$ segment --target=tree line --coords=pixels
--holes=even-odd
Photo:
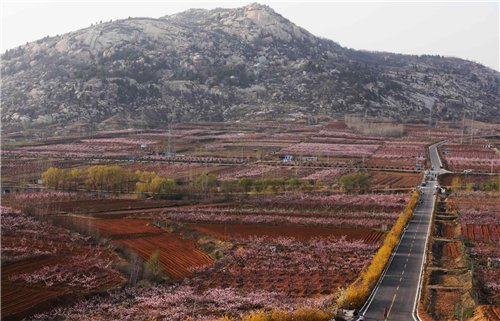
[[[157,176],[155,172],[139,171],[134,172],[119,166],[96,165],[85,169],[78,169],[66,170],[52,167],[42,174],[42,179],[47,187],[54,189],[69,190],[105,191],[119,193],[136,193],[141,197],[148,194],[156,198],[164,194],[178,193],[185,196],[202,194],[210,197],[216,194],[227,194],[244,193],[257,194],[261,193],[272,194],[298,191],[303,192],[321,191],[326,192],[339,188],[345,192],[367,192],[370,188],[369,175],[358,173],[344,176],[340,179],[339,184],[328,185],[319,179],[313,182],[292,178],[287,180],[282,178],[260,179],[244,178],[219,181],[214,174],[203,173],[198,176],[195,181],[185,186],[177,186],[174,180]]]
[[[171,192],[176,185],[174,180],[157,176],[155,172],[139,171],[134,172],[130,170],[125,169],[120,166],[115,166],[97,165],[84,170],[80,169],[65,170],[52,167],[42,174],[42,179],[46,186],[54,189],[71,190],[76,190],[80,189],[105,191],[112,192],[136,192],[141,194],[148,193],[155,195],[163,194]]]

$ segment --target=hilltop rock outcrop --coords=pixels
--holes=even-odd
[[[195,9],[158,19],[136,18],[105,22],[62,35],[44,38],[9,51],[2,55],[2,123],[5,128],[52,125],[62,127],[79,122],[98,124],[117,115],[123,118],[123,127],[138,121],[133,115],[143,111],[150,126],[159,126],[170,121],[212,120],[217,121],[255,119],[289,119],[290,114],[310,115],[340,113],[364,113],[395,118],[427,114],[431,108],[435,118],[450,120],[462,114],[464,109],[474,110],[476,119],[500,119],[500,73],[468,60],[424,55],[420,56],[360,51],[344,48],[333,41],[317,37],[283,17],[266,5],[252,4],[241,8],[205,10]]]

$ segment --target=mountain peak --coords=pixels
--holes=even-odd
[[[200,9],[191,9],[183,12],[160,18],[176,24],[187,26],[194,26],[207,30],[220,32],[221,31],[230,34],[237,35],[250,42],[262,41],[265,43],[269,43],[275,40],[289,42],[294,40],[299,41],[306,41],[312,44],[316,44],[316,38],[306,30],[297,26],[276,12],[269,6],[257,3],[253,3],[246,6],[233,9],[229,9],[217,8],[212,10]]]
[[[105,22],[59,36],[47,37],[9,51],[2,55],[2,128],[45,127],[51,125],[58,130],[69,124],[85,121],[109,126],[107,120],[119,115],[120,123],[134,125],[136,111],[143,109],[152,127],[167,122],[166,115],[177,121],[205,120],[288,119],[291,114],[308,116],[322,114],[358,113],[391,117],[414,116],[419,117],[431,108],[436,114],[432,116],[449,121],[465,109],[475,108],[476,119],[499,118],[500,73],[469,61],[433,56],[417,56],[359,51],[344,48],[330,40],[317,37],[282,16],[267,5],[254,3],[240,8],[193,9],[158,19],[132,18]]]

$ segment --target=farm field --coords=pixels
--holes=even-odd
[[[204,208],[188,209],[167,209],[160,215],[170,220],[188,223],[224,223],[250,225],[255,224],[279,226],[298,226],[321,227],[352,228],[369,227],[369,228],[380,227],[384,225],[391,225],[397,218],[399,213],[382,212],[318,211],[310,211],[300,210],[292,211],[288,209],[268,210],[236,209],[212,208]]]
[[[437,201],[436,214],[429,244],[428,264],[424,272],[425,278],[419,310],[420,316],[423,320],[429,321],[434,320],[459,320],[462,309],[468,313],[474,306],[474,302],[469,293],[472,286],[470,274],[467,269],[468,263],[464,260],[466,249],[460,239],[460,224],[455,211],[456,207],[452,202],[453,197],[447,197],[447,194],[441,194]]]
[[[475,267],[474,272],[474,288],[479,298],[481,304],[491,304],[498,305],[500,301],[498,294],[500,279],[500,270],[498,266],[490,262],[490,260],[496,261],[500,256],[499,248],[500,242],[500,220],[498,214],[500,211],[500,195],[496,192],[472,191],[460,191],[454,193],[452,200],[458,213],[461,226],[461,234],[465,242],[465,249],[466,253],[474,253],[470,260],[472,261]]]
[[[67,305],[83,298],[83,294],[117,288],[125,281],[118,272],[110,267],[112,263],[120,260],[113,252],[107,249],[87,244],[87,238],[74,234],[46,223],[42,223],[17,211],[3,206],[1,210],[2,222],[1,246],[2,254],[2,320],[17,320],[37,313],[46,311],[56,306]]]
[[[450,131],[430,130],[414,126],[403,137],[382,137],[359,133],[343,120],[319,125],[295,124],[291,126],[274,122],[250,123],[200,123],[176,124],[172,134],[165,130],[107,131],[95,133],[93,138],[75,135],[66,138],[37,139],[25,144],[9,144],[2,152],[2,178],[17,188],[2,199],[3,203],[30,214],[29,220],[41,224],[47,220],[77,240],[55,241],[47,234],[33,239],[29,232],[26,237],[2,232],[2,295],[2,314],[32,317],[34,312],[43,312],[46,319],[68,318],[125,319],[213,320],[226,315],[238,319],[254,311],[288,309],[305,305],[321,313],[366,270],[412,199],[409,191],[419,184],[423,176],[414,165],[427,166],[426,146],[444,137],[454,137]],[[445,258],[443,266],[451,266],[467,250],[456,241],[442,243],[435,251]],[[342,177],[361,177],[367,181],[366,187],[342,185]],[[495,234],[472,234],[471,242],[494,243]],[[441,231],[444,238],[455,238],[461,229],[443,224]],[[58,176],[40,186],[34,184],[51,168]],[[482,197],[481,208],[494,207],[495,200]],[[79,284],[64,284],[62,273],[72,276]],[[124,289],[100,296],[102,292],[125,283]],[[488,226],[497,221],[490,219],[467,224]],[[464,209],[463,201],[456,197],[454,207]],[[96,266],[85,260],[96,257],[98,262]],[[89,243],[107,245],[104,251]],[[54,235],[63,233],[44,227]],[[152,267],[158,267],[158,274],[152,275]],[[381,122],[379,126],[400,127]],[[91,286],[83,280],[94,280]],[[59,277],[56,281],[47,272]]]
[[[101,212],[125,210],[136,209],[155,208],[166,207],[183,203],[179,201],[167,201],[149,200],[131,199],[107,198],[92,196],[85,196],[79,199],[74,192],[66,193],[37,193],[17,195],[8,195],[2,199],[2,203],[7,203],[19,209],[25,209],[32,206],[35,202],[39,207],[43,208],[44,213],[59,213],[63,212],[74,213],[84,213]]]
[[[462,234],[464,238],[480,242],[487,242],[487,243],[500,241],[500,226],[494,225],[467,224],[463,224],[462,227]]]
[[[8,320],[21,319],[25,316],[44,311],[43,306],[50,309],[57,301],[67,302],[76,301],[78,296],[71,297],[72,291],[67,287],[50,287],[25,285],[21,285],[15,282],[11,282],[9,278],[20,273],[32,273],[44,267],[52,268],[59,263],[63,263],[65,259],[60,259],[53,257],[45,257],[36,257],[9,264],[2,268],[2,307],[1,311],[2,315],[2,319]]]
[[[462,173],[458,174],[444,174],[439,177],[441,187],[442,186],[453,186],[455,178],[455,183],[457,183],[461,186],[466,186],[467,184],[471,184],[475,186],[478,186],[492,179],[493,177],[489,175],[471,174],[466,175]]]
[[[371,173],[370,181],[372,185],[372,188],[413,188],[418,185],[421,180],[421,175],[418,173],[400,173],[382,172],[376,171]]]
[[[371,258],[377,247],[359,241],[349,242],[342,238],[312,239],[307,243],[303,243],[293,238],[286,238],[270,239],[266,237],[250,237],[246,238],[234,238],[233,242],[239,245],[223,249],[224,259],[195,273],[194,278],[202,289],[207,289],[214,286],[229,287],[235,287],[252,291],[259,289],[264,289],[268,291],[276,291],[292,297],[304,297],[322,294],[330,294],[343,285],[351,283],[356,279],[358,274]],[[275,246],[277,255],[270,253],[269,246]]]
[[[487,139],[475,139],[471,143],[466,141],[461,144],[459,142],[446,144],[440,147],[441,152],[447,164],[449,170],[453,171],[462,172],[469,169],[479,173],[500,173],[500,156],[495,149],[493,143]]]
[[[482,320],[499,321],[500,319],[500,306],[484,305],[479,305],[474,312],[474,316],[469,320],[473,321],[484,321]]]
[[[352,196],[347,194],[338,194],[326,196],[322,195],[306,194],[300,194],[296,195],[290,194],[284,195],[266,196],[252,199],[241,203],[250,205],[257,208],[277,208],[301,210],[340,210],[357,211],[392,212],[402,211],[411,196],[407,194],[395,194],[383,195],[369,194]]]
[[[396,195],[385,197],[378,195],[369,195],[353,200],[341,195],[334,195],[331,199],[318,197],[306,197],[304,206],[294,206],[295,210],[287,209],[288,198],[283,196],[268,197],[262,205],[272,205],[270,211],[256,206],[260,196],[240,203],[185,206],[176,206],[164,208],[113,210],[111,199],[105,211],[68,216],[61,216],[61,222],[67,220],[89,222],[82,225],[95,227],[99,233],[115,244],[139,254],[146,261],[155,251],[159,250],[159,263],[166,276],[179,281],[187,277],[191,280],[189,292],[197,296],[210,296],[215,289],[232,293],[236,305],[244,307],[249,300],[264,296],[268,298],[266,302],[260,301],[256,306],[286,307],[290,304],[297,304],[303,300],[314,299],[336,293],[337,289],[354,281],[361,269],[369,263],[385,234],[377,228],[385,224],[390,226],[409,200],[407,195]],[[229,235],[223,236],[223,224],[198,224],[194,226],[184,219],[176,221],[222,242],[214,242],[216,250],[223,258],[215,261],[197,248],[196,239],[186,240],[180,234],[173,234],[152,224],[154,219],[169,219],[169,213],[217,213],[221,211],[235,211],[236,217],[254,208],[262,216],[282,216],[281,212],[306,218],[355,217],[359,220],[375,218],[369,229],[357,223],[353,229],[345,225],[340,228],[308,227],[300,222],[291,221],[289,227],[232,224]],[[375,212],[351,212],[346,210],[352,203],[358,203],[360,209],[370,209]],[[115,307],[116,315],[134,314],[138,311]],[[280,259],[270,259],[269,246],[277,247]],[[204,311],[203,315],[213,315],[219,311],[233,312],[213,306],[211,310]],[[164,285],[159,291],[181,291]],[[317,207],[320,202],[325,202],[321,211],[309,209]],[[192,315],[193,311],[185,310],[182,316]],[[174,312],[167,309],[162,312],[169,316]],[[149,301],[142,306],[155,306]],[[131,309],[142,299],[137,298]],[[48,198],[58,203],[60,198]],[[70,197],[67,192],[60,197]],[[239,296],[233,295],[237,288]],[[113,202],[118,207],[120,202]]]
[[[149,226],[152,220],[120,218],[122,219],[112,219],[90,218],[76,217],[78,218],[67,218],[73,220],[91,220],[91,224],[97,228],[100,233],[111,239],[113,243],[118,244],[139,254],[143,260],[147,260],[155,251],[159,250],[159,261],[164,272],[168,276],[177,280],[180,280],[191,275],[190,269],[212,263],[212,259],[207,255],[197,248],[194,241],[187,240],[183,240],[180,235],[173,234],[154,226]]]
[[[416,169],[416,165],[420,165],[424,169],[426,165],[426,146],[431,143],[428,141],[391,141],[393,142],[388,142],[381,148],[376,151],[372,156],[370,160],[366,162],[366,165],[370,167],[381,168],[404,169],[409,170]]]
[[[187,185],[203,173],[212,173],[222,180],[239,179],[243,177],[266,179],[274,178],[316,180],[321,177],[326,184],[333,184],[344,174],[356,166],[394,170],[416,170],[416,165],[426,166],[425,147],[436,138],[408,137],[386,139],[355,133],[345,122],[339,121],[333,125],[289,126],[271,122],[264,127],[257,127],[246,124],[235,126],[231,124],[178,124],[171,135],[168,131],[155,130],[143,131],[104,131],[95,134],[94,138],[83,136],[72,136],[65,139],[38,139],[30,146],[7,144],[2,151],[2,180],[34,184],[41,173],[51,167],[63,169],[85,169],[92,165],[118,165],[127,170],[155,172],[159,176],[173,179]],[[289,163],[283,163],[279,157],[290,155],[296,157]],[[272,169],[265,166],[248,166],[260,162],[281,167]],[[330,171],[324,171],[310,166],[333,167]],[[318,157],[312,161],[300,161],[301,157]],[[168,154],[169,148],[174,148],[175,153]]]
[[[308,242],[311,238],[320,237],[326,237],[333,236],[340,237],[345,236],[347,241],[362,240],[366,243],[371,244],[377,243],[384,234],[383,232],[369,230],[355,229],[334,229],[307,227],[290,227],[282,228],[274,226],[250,225],[216,224],[190,224],[189,226],[195,229],[225,240],[237,237],[247,237],[251,236],[276,238],[283,237],[292,237],[304,242]]]

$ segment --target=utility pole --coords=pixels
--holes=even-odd
[[[145,120],[144,107],[142,108],[141,117],[141,132],[140,139],[142,145],[143,139],[143,134],[145,126]]]
[[[91,151],[91,155],[93,155],[95,153],[94,148],[94,132],[93,134],[94,126],[94,120],[92,115],[89,115],[88,126],[88,131],[89,139],[91,147],[90,149]]]
[[[169,130],[168,139],[168,155],[174,155],[175,153],[175,142],[173,124],[173,116],[171,116],[169,120],[168,126]]]
[[[471,140],[470,144],[472,145],[473,141],[474,129],[474,109],[472,112],[472,120],[471,135]]]
[[[464,130],[465,126],[465,113],[466,111],[464,107],[463,123],[462,127],[461,142],[461,146],[463,143]]]
[[[429,119],[428,130],[428,134],[430,137],[430,133],[432,118],[432,108],[434,104],[434,103],[428,108],[430,109],[429,112]]]

